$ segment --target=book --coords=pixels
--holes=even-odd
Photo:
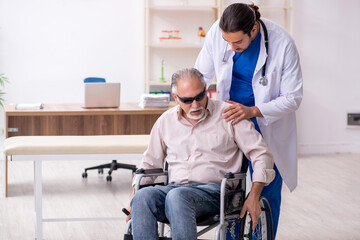
[[[34,103],[30,104],[16,104],[15,109],[18,110],[38,110],[43,109],[43,104],[41,103]]]

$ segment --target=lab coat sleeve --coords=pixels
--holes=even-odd
[[[150,169],[159,168],[163,168],[164,166],[164,160],[166,157],[166,145],[163,140],[161,132],[161,121],[162,117],[160,117],[156,122],[153,127],[150,134],[150,140],[149,145],[146,151],[144,152],[142,160],[140,166],[139,164],[139,168]],[[141,184],[148,184],[153,183],[155,179],[153,178],[144,178],[141,180]],[[136,184],[137,174],[133,179],[132,185]]]
[[[213,49],[213,43],[212,39],[214,38],[214,29],[216,25],[216,22],[211,28],[205,38],[205,42],[198,56],[194,67],[200,71],[204,76],[204,79],[207,85],[208,88],[212,82],[214,78],[215,72],[213,57],[213,52],[212,47]]]
[[[281,71],[280,80],[280,86],[278,96],[270,101],[261,103],[257,105],[261,112],[264,117],[263,119],[264,124],[267,125],[272,123],[280,119],[286,115],[290,113],[295,112],[298,108],[301,102],[303,95],[303,85],[301,69],[299,57],[295,44],[291,41],[286,47],[284,54],[284,59]],[[271,88],[269,91],[272,92]]]

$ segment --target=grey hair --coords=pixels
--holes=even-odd
[[[200,71],[195,68],[185,68],[175,72],[172,76],[172,81],[171,83],[172,93],[177,94],[177,84],[179,80],[185,78],[185,77],[190,78],[197,78],[201,81],[204,86],[205,87],[206,87],[206,83],[204,79],[203,75]]]

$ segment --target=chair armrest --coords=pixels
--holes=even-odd
[[[135,191],[139,190],[140,188],[148,186],[161,185],[167,185],[168,183],[168,172],[163,170],[162,168],[149,169],[145,169],[141,168],[137,170],[136,173],[138,176],[136,180],[135,187]],[[151,177],[155,179],[156,178],[160,176],[165,176],[164,180],[163,182],[151,184],[141,185],[141,182],[142,178],[147,177]]]
[[[145,169],[141,168],[136,170],[136,174],[151,174],[164,173],[163,169],[161,168],[149,169]]]
[[[229,172],[225,174],[224,177],[225,178],[229,180],[231,179],[236,180],[242,179],[246,179],[246,173],[242,172],[235,173]]]

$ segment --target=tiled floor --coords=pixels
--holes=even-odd
[[[360,154],[337,154],[335,155],[308,155],[299,157],[299,184],[296,190],[291,194],[285,186],[283,190],[283,198],[282,207],[277,240],[327,239],[360,239],[360,178],[358,174],[360,170]],[[131,172],[127,170],[119,170],[113,173],[113,182],[107,183],[105,179],[107,175],[99,175],[95,172],[89,172],[88,179],[84,180],[81,176],[83,168],[100,163],[91,161],[81,161],[73,162],[65,161],[63,162],[44,162],[43,167],[44,190],[43,207],[44,217],[122,217],[121,208],[127,205],[131,181]],[[1,161],[0,186],[1,195],[0,202],[0,240],[19,240],[34,239],[34,231],[33,166],[32,162],[9,162],[9,198],[3,198],[4,186],[4,161]],[[122,221],[44,223],[44,239],[51,240],[68,240],[99,239],[110,240],[121,239],[126,223]]]

